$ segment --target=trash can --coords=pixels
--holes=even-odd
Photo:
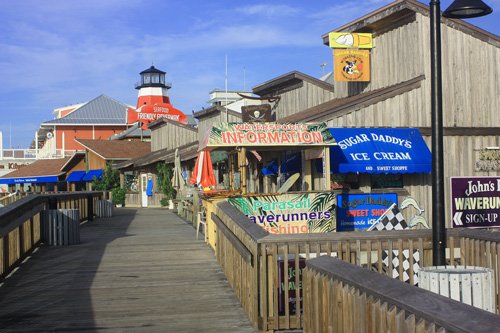
[[[482,267],[470,266],[433,266],[421,268],[419,274],[419,286],[422,288],[484,310],[495,313],[496,309],[495,299],[494,274],[492,269]]]
[[[80,213],[78,209],[58,209],[56,210],[45,210],[42,216],[42,241],[46,244],[54,246],[80,244]]]
[[[99,217],[112,217],[113,215],[113,204],[111,201],[105,200],[97,200],[96,207],[96,216]]]

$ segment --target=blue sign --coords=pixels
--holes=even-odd
[[[386,193],[382,194],[337,194],[337,231],[355,231],[367,229],[376,222],[379,217],[394,203],[397,203],[397,193]]]
[[[6,184],[11,185],[15,184],[34,183],[53,183],[58,182],[58,176],[35,176],[31,177],[27,177],[7,178],[0,178],[0,184]]]
[[[381,173],[431,173],[432,159],[431,153],[417,128],[329,128],[337,143],[336,146],[331,147],[331,161],[333,173],[344,173],[355,172],[376,174]]]

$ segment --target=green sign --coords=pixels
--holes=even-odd
[[[326,124],[324,123],[315,124],[295,123],[216,123],[207,134],[201,144],[201,148],[210,147],[239,146],[249,146],[253,147],[264,146],[323,146],[335,144],[335,141]]]
[[[228,201],[251,219],[255,223],[274,234],[290,234],[307,233],[330,232],[336,229],[335,219],[336,197],[333,192],[323,192],[319,193],[300,193],[276,195],[253,196],[229,198]]]

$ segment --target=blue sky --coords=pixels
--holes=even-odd
[[[167,72],[167,81],[172,83],[170,94],[173,105],[186,113],[205,107],[211,90],[225,87],[225,57],[228,57],[228,90],[247,89],[293,70],[297,70],[315,77],[322,75],[321,63],[326,63],[325,72],[331,71],[333,62],[330,48],[322,44],[321,35],[391,2],[390,0],[365,0],[355,1],[335,0],[251,2],[219,0],[210,1],[192,0],[80,0],[0,0],[0,107],[4,148],[28,148],[40,123],[52,119],[52,109],[87,101],[104,94],[125,103],[135,105],[138,95],[133,85],[140,79],[138,73],[152,65]],[[484,0],[495,12],[487,17],[467,20],[468,22],[496,34],[500,35],[500,0]],[[453,1],[440,1],[443,10]]]

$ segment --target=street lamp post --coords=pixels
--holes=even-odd
[[[442,94],[441,51],[441,25],[440,0],[432,0],[430,3],[430,32],[431,54],[431,94],[432,150],[432,221],[433,253],[433,265],[438,266],[445,265],[446,261],[445,255],[446,245],[445,212],[444,187],[443,138]],[[491,13],[492,9],[480,0],[456,0],[444,11],[443,16],[450,18],[469,18],[487,15]]]

